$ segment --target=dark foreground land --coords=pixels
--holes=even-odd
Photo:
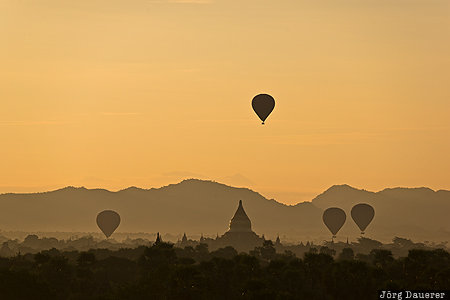
[[[104,249],[93,249],[86,252],[72,251],[47,250],[34,254],[17,255],[9,258],[0,258],[0,299],[195,299],[378,299],[377,291],[383,289],[390,290],[417,289],[438,290],[450,289],[450,253],[443,249],[428,250],[411,249],[406,257],[394,258],[390,250],[374,249],[368,255],[360,254],[355,256],[351,248],[344,248],[339,254],[327,247],[313,248],[300,259],[288,251],[278,255],[271,241],[266,241],[264,245],[247,254],[238,254],[235,249],[229,247],[210,252],[204,243],[194,247],[176,248],[171,244],[161,242],[149,247],[142,246],[132,249],[123,249],[115,251]]]

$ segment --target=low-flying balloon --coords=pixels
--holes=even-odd
[[[355,205],[352,209],[351,214],[352,218],[359,228],[361,230],[361,234],[364,234],[364,232],[368,225],[370,224],[374,217],[375,212],[373,207],[368,204],[363,203]]]
[[[341,228],[344,224],[346,220],[346,216],[345,212],[341,209],[339,208],[333,207],[325,210],[323,214],[323,221],[324,223],[333,235],[333,238],[335,238],[337,233]]]
[[[110,237],[120,224],[120,217],[118,213],[114,211],[110,210],[104,210],[97,215],[96,221],[98,226],[108,239]]]
[[[252,101],[252,105],[253,109],[258,116],[261,120],[263,125],[267,118],[273,110],[275,105],[275,101],[273,97],[267,94],[260,94],[256,96],[255,96]]]

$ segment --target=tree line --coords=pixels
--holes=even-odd
[[[343,248],[339,253],[327,246],[312,248],[300,258],[287,249],[284,253],[278,253],[273,242],[269,240],[249,253],[238,253],[232,246],[210,251],[205,243],[178,249],[172,243],[158,242],[148,246],[115,250],[101,249],[62,251],[55,249],[0,258],[0,294],[3,299],[193,299],[363,299],[378,299],[378,290],[424,289],[433,290],[449,289],[450,283],[450,253],[443,249],[426,250],[422,249],[410,249],[407,256],[395,258],[390,250],[374,249],[364,255],[355,254],[351,247]]]

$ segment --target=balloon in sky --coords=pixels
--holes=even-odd
[[[336,237],[337,232],[341,229],[346,220],[346,216],[345,212],[341,209],[339,208],[333,207],[325,210],[323,214],[323,221],[333,235],[333,237]]]
[[[120,217],[118,213],[114,211],[110,210],[104,210],[97,215],[97,219],[96,219],[98,227],[100,228],[107,238],[109,238],[119,225],[120,223]]]
[[[361,234],[364,234],[364,232],[367,227],[371,222],[374,217],[375,211],[374,213],[374,208],[368,204],[361,203],[356,205],[352,208],[351,213],[352,218],[359,228],[361,230]]]
[[[255,96],[252,101],[252,105],[253,109],[260,119],[262,120],[263,125],[265,121],[270,114],[273,110],[275,105],[275,101],[273,97],[267,94],[260,94],[256,96]]]

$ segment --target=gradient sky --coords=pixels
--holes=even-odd
[[[69,185],[106,188],[116,190],[130,186],[157,187],[192,177],[214,180],[233,185],[250,187],[268,197],[289,204],[309,200],[333,184],[345,183],[370,190],[401,186],[426,186],[436,189],[450,189],[450,1],[446,0],[289,0],[146,1],[142,0],[45,0],[35,1],[0,0],[0,192],[44,191]],[[251,108],[251,99],[258,93],[269,93],[276,99],[276,108],[263,127]]]

